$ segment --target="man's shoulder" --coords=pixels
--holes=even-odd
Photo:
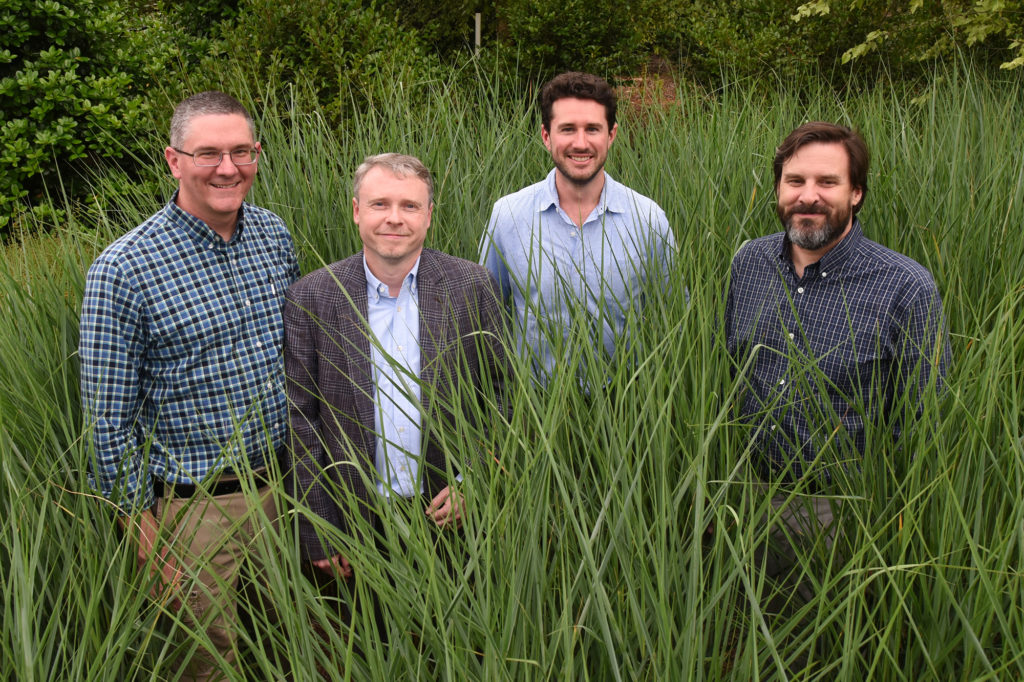
[[[243,207],[243,217],[247,227],[254,228],[268,236],[276,238],[290,238],[290,234],[283,219],[275,213],[265,208],[244,202]]]
[[[916,288],[935,289],[936,285],[932,273],[923,265],[909,256],[892,249],[867,238],[862,241],[861,256],[868,259],[878,267],[888,273],[887,277],[900,279],[905,285]]]
[[[288,289],[288,297],[294,299],[312,294],[354,285],[360,278],[365,285],[365,277],[362,267],[362,251],[313,271],[301,277]]]
[[[492,279],[490,272],[480,264],[431,248],[424,248],[421,257],[421,273],[424,264],[429,263],[431,267],[435,268],[447,278],[452,279],[461,284],[468,284],[488,282]]]
[[[754,261],[778,255],[781,251],[784,234],[782,231],[743,241],[737,250],[732,261],[734,266],[742,265]]]
[[[524,211],[533,210],[539,197],[545,197],[550,193],[548,189],[548,178],[546,178],[501,197],[494,204],[496,215],[499,209],[512,214]]]
[[[113,271],[121,272],[126,274],[157,266],[163,260],[161,244],[166,233],[173,228],[168,221],[165,207],[151,216],[143,222],[108,245],[94,261],[89,270],[89,276],[93,277]]]
[[[608,185],[608,198],[609,204],[623,203],[619,210],[648,215],[656,213],[665,214],[661,206],[651,198],[616,180],[606,173],[606,181]]]

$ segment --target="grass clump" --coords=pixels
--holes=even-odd
[[[445,436],[453,454],[475,448],[494,457],[465,478],[468,513],[464,537],[435,539],[415,513],[388,523],[390,556],[383,562],[372,548],[350,544],[356,597],[380,596],[389,629],[386,647],[364,611],[349,626],[303,576],[292,526],[269,527],[250,551],[264,569],[248,590],[247,675],[258,678],[547,680],[778,679],[824,680],[1009,679],[1024,676],[1024,495],[1024,294],[1017,271],[1024,260],[1024,134],[1020,81],[982,77],[964,68],[934,80],[925,101],[883,86],[839,101],[825,94],[745,83],[700,96],[684,93],[666,108],[625,112],[607,170],[620,181],[654,198],[666,210],[681,248],[670,291],[659,293],[632,330],[636,353],[609,366],[569,341],[570,366],[544,391],[535,386],[526,363],[516,360],[508,385],[512,415],[473,414],[477,402],[465,396],[466,419]],[[801,121],[818,118],[850,123],[863,131],[873,153],[871,190],[861,215],[867,236],[913,257],[931,269],[945,301],[954,359],[945,394],[926,396],[919,427],[894,444],[883,423],[871,431],[866,453],[826,493],[842,501],[836,548],[801,557],[820,588],[815,600],[782,616],[765,610],[775,594],[754,554],[769,508],[746,427],[736,419],[737,384],[719,329],[729,262],[741,241],[776,230],[770,157],[783,135]],[[0,300],[9,322],[0,329],[0,572],[4,596],[0,635],[0,677],[22,679],[176,679],[175,648],[202,645],[145,597],[145,584],[105,505],[90,494],[77,385],[77,317],[85,270],[96,249],[155,210],[163,199],[112,174],[98,183],[93,213],[74,213],[41,263],[10,251],[0,274]],[[540,179],[549,166],[534,113],[484,73],[476,92],[437,81],[427,104],[382,81],[380,99],[339,136],[318,109],[300,95],[287,102],[260,93],[259,128],[266,153],[251,199],[281,214],[294,232],[304,273],[357,251],[359,238],[350,218],[350,174],[365,155],[387,150],[420,156],[437,177],[437,206],[427,244],[473,260],[494,199]],[[610,377],[607,390],[585,395],[577,388],[576,367],[590,373],[590,386]],[[155,156],[150,179],[168,196],[171,184]],[[438,551],[460,558],[453,573],[444,570]]]

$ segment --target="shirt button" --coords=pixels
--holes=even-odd
[[[398,345],[397,348],[398,351],[403,351],[404,349],[405,348],[401,345]]]
[[[804,289],[803,287],[799,287],[797,290],[797,291],[799,294],[803,294],[804,293]]]
[[[782,385],[786,384],[785,383],[785,379],[783,378],[779,380],[779,384]]]
[[[247,306],[251,306],[251,301],[250,299],[246,299],[245,304]]]
[[[397,307],[397,312],[401,312],[402,311],[402,307],[403,306],[399,305]]]
[[[255,342],[255,346],[258,348],[262,347],[262,343],[261,341],[257,339]]]
[[[789,333],[788,336],[789,339],[792,340],[794,339],[794,333]]]
[[[821,276],[823,278],[827,276],[827,272],[822,271]]]
[[[775,429],[776,431],[776,425],[772,424],[774,425],[771,425],[770,430],[774,431]]]

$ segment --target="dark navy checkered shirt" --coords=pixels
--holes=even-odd
[[[128,511],[152,505],[152,476],[173,483],[196,483],[213,470],[262,466],[268,453],[283,441],[287,427],[287,408],[283,382],[283,295],[299,274],[290,234],[281,219],[269,211],[244,203],[238,225],[230,242],[225,242],[203,222],[176,206],[175,197],[162,210],[108,247],[89,269],[81,317],[80,355],[83,405],[94,448],[94,474],[97,489]]]
[[[865,422],[890,406],[902,390],[912,391],[910,404],[919,407],[919,397],[934,371],[939,386],[950,361],[940,297],[931,274],[917,262],[865,238],[857,219],[848,235],[818,262],[806,268],[803,277],[797,277],[789,255],[790,245],[782,232],[748,242],[739,249],[732,263],[726,315],[727,343],[744,386],[742,413],[755,427],[755,447],[774,476],[799,478],[807,464],[828,447],[829,460],[820,463],[827,467],[861,454],[865,447]]]

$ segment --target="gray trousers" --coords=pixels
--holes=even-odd
[[[817,583],[821,576],[815,575],[812,567],[805,564],[809,557],[826,557],[832,550],[836,533],[834,513],[838,508],[839,500],[812,495],[792,495],[787,492],[777,493],[771,497],[772,512],[760,520],[762,527],[767,525],[767,541],[755,549],[755,561],[765,567],[767,577],[774,583],[775,589],[768,603],[769,610],[777,612],[801,606],[812,601],[821,590]],[[760,488],[763,495],[768,495],[769,485],[763,483]]]

